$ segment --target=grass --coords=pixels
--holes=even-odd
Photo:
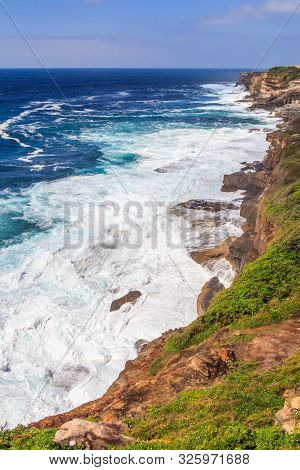
[[[249,317],[244,317],[234,322],[229,326],[230,330],[243,330],[265,326],[270,325],[275,323],[279,323],[293,316],[296,312],[300,312],[300,300],[298,296],[288,298],[281,301],[275,301],[261,309],[257,314]]]
[[[27,428],[23,426],[18,426],[11,430],[4,430],[0,431],[0,450],[62,450],[62,447],[58,444],[54,442],[54,438],[55,434],[58,430],[58,428],[43,429],[33,428]],[[72,447],[64,447],[63,450],[80,450],[84,449],[84,445],[79,445]]]
[[[290,66],[286,67],[282,66],[280,67],[275,67],[271,68],[268,72],[272,75],[275,76],[280,79],[283,83],[287,83],[291,81],[292,80],[299,79],[300,77],[300,69],[294,66]]]
[[[0,449],[25,450],[44,450],[42,449],[51,450],[57,450],[62,448],[53,441],[57,429],[45,429],[27,428],[19,426],[12,430],[0,431]]]
[[[231,287],[217,294],[207,312],[203,317],[198,318],[181,333],[176,333],[169,338],[164,347],[165,353],[177,353],[194,344],[198,344],[208,338],[221,327],[235,323],[243,317],[260,317],[264,315],[267,324],[272,322],[276,314],[272,308],[272,302],[285,307],[292,316],[296,307],[294,303],[283,303],[289,297],[297,286],[300,273],[299,257],[300,247],[300,232],[292,230],[285,237],[271,244],[263,255],[253,262],[248,264],[234,281]],[[278,313],[277,319],[284,318],[284,313]],[[162,369],[162,363],[156,360]]]
[[[156,375],[163,367],[163,357],[158,357],[158,358],[154,360],[151,364],[149,369],[150,375]]]
[[[300,221],[300,180],[281,189],[265,198],[264,203],[264,215],[268,221],[272,222],[276,227],[280,227],[287,223],[290,225],[291,221],[298,222]],[[300,162],[300,151],[299,153],[299,164]]]
[[[222,382],[206,390],[194,390],[180,393],[177,398],[164,404],[153,406],[143,418],[127,420],[131,435],[138,440],[127,448],[134,449],[281,449],[300,448],[300,431],[290,435],[286,434],[279,428],[274,426],[274,418],[277,411],[282,408],[284,401],[282,397],[284,390],[300,386],[300,355],[298,354],[281,365],[264,372],[258,371],[255,363],[240,364],[224,377]]]

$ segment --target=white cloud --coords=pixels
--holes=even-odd
[[[223,15],[206,17],[200,18],[195,21],[195,23],[202,24],[208,24],[212,25],[236,23],[238,22],[257,19],[264,18],[269,14],[274,13],[293,13],[298,7],[298,12],[300,12],[300,1],[288,0],[271,0],[258,5],[244,4],[237,8],[232,9]]]
[[[255,19],[261,17],[262,15],[259,9],[257,9],[254,5],[246,4],[238,8],[229,10],[229,12],[221,16],[215,16],[200,18],[198,23],[211,24],[226,24],[238,22],[247,19]]]
[[[291,13],[295,11],[300,6],[300,2],[299,1],[289,0],[276,0],[272,1],[269,1],[263,4],[263,9],[268,12],[289,12]]]

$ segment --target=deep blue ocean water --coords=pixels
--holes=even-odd
[[[139,159],[139,155],[119,145],[117,136],[148,133],[167,128],[199,127],[204,128],[255,124],[256,119],[249,115],[239,116],[225,112],[216,105],[214,110],[206,110],[206,106],[213,102],[214,98],[201,89],[201,84],[235,82],[239,76],[240,70],[203,70],[93,69],[49,70],[51,77],[43,69],[0,70],[0,195],[3,209],[8,198],[34,183],[62,178],[70,175],[84,173],[103,173],[111,166],[132,165]],[[40,228],[24,220],[17,208],[6,209],[0,213],[0,243],[7,245],[21,240],[23,233],[34,232]],[[96,130],[100,137],[95,141],[79,137]]]
[[[7,130],[9,135],[29,147],[22,147],[12,140],[1,141],[0,166],[0,176],[1,188],[24,186],[38,181],[63,177],[79,171],[104,171],[108,164],[123,165],[135,160],[139,156],[107,152],[107,144],[83,144],[79,141],[70,143],[69,138],[88,128],[108,129],[112,132],[148,132],[164,126],[197,126],[228,125],[228,116],[221,112],[194,111],[195,105],[208,103],[214,99],[201,93],[200,85],[206,83],[234,82],[238,78],[240,70],[123,70],[50,70],[53,81],[44,70],[0,70],[0,123],[5,123],[8,119],[12,119]],[[24,163],[20,158],[30,156],[33,151],[41,148],[43,152],[34,158],[34,164],[44,167],[39,171],[32,173],[32,165]],[[232,115],[230,125],[241,125],[240,120]]]

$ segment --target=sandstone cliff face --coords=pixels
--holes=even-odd
[[[266,322],[266,312],[258,312],[258,324],[263,326],[256,326],[250,322],[242,323],[221,328],[217,320],[210,333],[204,337],[198,323],[177,331],[178,338],[184,338],[184,346],[171,349],[166,347],[174,335],[172,331],[143,346],[136,360],[127,362],[125,369],[103,397],[83,405],[69,412],[44,419],[33,425],[40,428],[58,426],[72,419],[93,416],[109,422],[142,415],[151,405],[166,402],[185,390],[206,389],[219,381],[230,369],[234,363],[256,361],[260,369],[272,368],[300,350],[300,323],[299,310],[293,303],[290,307],[290,318],[285,317],[286,313],[278,315],[272,313]],[[242,74],[240,81],[249,90],[255,106],[263,106],[272,109],[287,102],[294,105],[283,112],[283,121],[279,130],[270,134],[268,138],[270,146],[263,163],[251,176],[235,175],[225,178],[225,189],[232,191],[241,187],[248,192],[241,208],[241,215],[247,219],[247,225],[244,235],[239,239],[231,241],[223,255],[229,257],[239,271],[251,259],[264,253],[268,244],[274,237],[276,228],[273,221],[266,217],[265,208],[265,200],[285,184],[295,180],[293,173],[294,164],[299,170],[299,160],[287,157],[287,148],[299,149],[300,119],[298,104],[300,88],[293,69],[292,80],[282,79],[278,74],[268,73]],[[277,299],[272,299],[276,307]]]
[[[244,85],[249,92],[251,97],[255,102],[254,107],[264,106],[265,108],[272,109],[289,104],[299,104],[300,100],[300,70],[296,67],[282,68],[278,67],[266,72],[246,73],[242,73],[240,78],[237,84]]]

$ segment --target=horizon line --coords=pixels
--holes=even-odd
[[[33,67],[29,66],[19,67],[4,67],[0,66],[0,70],[46,70],[56,70],[60,69],[67,70],[189,70],[187,69],[194,70],[236,70],[247,69],[252,70],[254,66],[246,66],[224,67],[205,67],[191,66],[181,67],[177,66],[165,67],[157,67],[153,66],[145,67],[135,67],[137,66],[129,67],[68,67],[59,66],[43,67]],[[257,70],[265,70],[275,66],[271,66],[269,67],[263,67]],[[281,67],[288,67],[294,65],[285,65]]]

